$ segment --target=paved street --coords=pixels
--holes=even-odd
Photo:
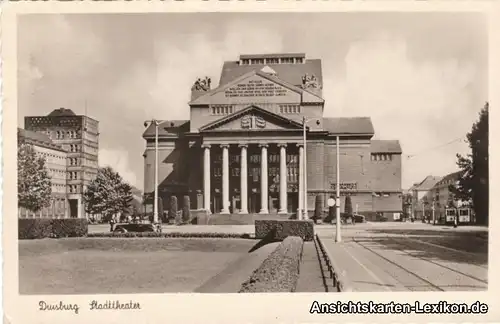
[[[487,230],[480,227],[469,227],[455,228],[443,226],[435,226],[419,223],[369,223],[353,226],[343,226],[343,242],[339,244],[334,242],[335,226],[317,226],[316,232],[340,269],[336,270],[345,273],[351,282],[352,290],[365,292],[382,291],[469,291],[486,290],[488,285],[488,252]]]

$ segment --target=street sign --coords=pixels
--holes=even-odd
[[[329,198],[327,201],[328,206],[331,207],[335,206],[335,200],[333,198]]]

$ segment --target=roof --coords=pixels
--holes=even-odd
[[[45,134],[43,133],[31,131],[20,128],[18,128],[18,138],[21,138],[32,144],[39,146],[42,146],[61,151],[65,151],[62,147],[62,146],[55,143]]]
[[[346,117],[342,118],[323,118],[323,129],[331,133],[338,134],[367,134],[374,135],[374,129],[370,117]]]
[[[249,59],[268,58],[294,58],[296,57],[301,58],[305,58],[305,53],[272,53],[270,54],[246,54],[240,55],[240,59]]]
[[[57,116],[76,116],[76,114],[70,109],[63,108],[59,108],[54,110],[50,113],[47,115],[52,117]]]
[[[436,185],[446,184],[449,181],[457,181],[462,176],[464,172],[462,171],[458,171],[456,172],[455,172],[448,174],[441,179]]]
[[[323,85],[321,59],[309,59],[304,61],[306,63],[296,64],[262,64],[240,65],[238,61],[228,61],[224,62],[219,83],[220,86],[228,83],[243,75],[244,75],[252,71],[259,71],[267,65],[276,71],[278,78],[294,86],[301,87],[302,83],[302,78],[305,74],[314,75],[318,81],[320,85]]]
[[[161,136],[177,135],[177,134],[189,131],[190,125],[190,120],[164,120],[160,122],[158,129],[158,135]],[[144,133],[143,132],[143,137],[155,136],[155,127],[152,123],[146,129]]]
[[[440,177],[429,175],[421,182],[413,187],[413,190],[423,191],[432,189],[442,178]]]
[[[398,140],[372,140],[371,143],[371,153],[402,153],[401,145],[400,144]]]

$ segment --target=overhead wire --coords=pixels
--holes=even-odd
[[[407,155],[406,156],[407,159],[411,159],[412,158],[436,149],[444,147],[459,141],[464,140],[466,139],[465,135],[460,137],[453,140],[436,146],[430,147],[426,149],[420,151],[416,153]]]

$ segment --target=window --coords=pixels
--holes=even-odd
[[[260,163],[260,157],[262,156],[258,155],[251,155],[250,158],[250,162],[253,163]]]
[[[391,161],[392,159],[392,154],[385,154],[377,153],[375,154],[371,154],[371,160],[374,161]]]
[[[281,63],[285,64],[289,64],[294,63],[294,59],[292,58],[281,58]]]
[[[264,64],[264,59],[251,59],[251,64]]]
[[[304,59],[302,58],[296,58],[296,63],[302,64]]]
[[[279,109],[280,113],[285,114],[298,114],[301,112],[300,105],[292,104],[286,104],[284,105],[279,105]]]
[[[267,64],[279,64],[279,59],[277,58],[267,58],[266,61]]]
[[[234,106],[232,105],[215,105],[211,107],[211,114],[214,115],[226,115],[230,114],[234,112]]]
[[[242,62],[242,65],[248,65],[249,64],[249,60],[248,59],[244,59],[240,62]]]

